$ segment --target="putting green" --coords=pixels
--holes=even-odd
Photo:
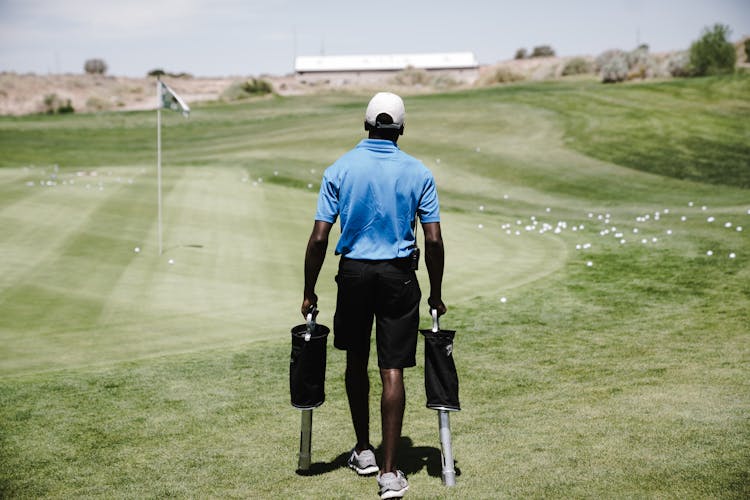
[[[0,169],[4,189],[13,193],[0,210],[4,231],[4,258],[0,266],[0,306],[7,312],[0,320],[0,373],[11,374],[105,363],[232,345],[283,336],[301,319],[297,312],[301,298],[303,253],[315,213],[316,187],[306,191],[251,179],[243,169],[224,167],[185,167],[164,169],[163,255],[158,255],[157,234],[156,182],[153,167],[118,167],[81,170]],[[445,211],[442,219],[448,259],[443,294],[448,305],[482,296],[498,295],[559,269],[566,257],[564,245],[549,235],[507,235],[495,217],[478,212],[474,215]],[[330,325],[335,302],[335,229],[319,285],[321,321]],[[419,275],[426,301],[428,279],[423,265]]]

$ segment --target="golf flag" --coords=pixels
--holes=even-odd
[[[161,108],[182,112],[183,116],[188,117],[190,109],[183,99],[161,80],[158,80],[158,97],[159,97],[157,105]]]
[[[158,194],[157,198],[158,212],[157,234],[158,242],[159,256],[163,254],[162,235],[162,175],[161,171],[162,163],[161,130],[161,109],[169,109],[175,111],[180,111],[187,118],[189,115],[190,109],[183,99],[161,80],[157,79],[157,186]]]

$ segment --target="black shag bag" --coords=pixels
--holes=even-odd
[[[291,404],[298,409],[311,409],[320,406],[325,400],[325,381],[327,337],[330,331],[328,327],[318,324],[309,316],[307,324],[297,325],[291,330],[292,344],[290,363],[290,382]]]
[[[453,342],[456,331],[450,330],[441,330],[438,325],[437,312],[433,310],[433,328],[429,330],[419,330],[425,336],[425,388],[427,400],[426,406],[431,409],[440,410],[456,411],[460,410],[458,377],[453,357]]]

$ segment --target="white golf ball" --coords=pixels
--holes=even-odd
[[[670,229],[669,228],[666,232],[667,235],[672,235],[672,230]]]
[[[730,222],[726,222],[724,225],[725,228],[730,228],[732,227],[732,223]]]
[[[736,258],[736,254],[733,252],[729,254],[729,258],[732,259]]]
[[[702,212],[703,211],[706,211],[707,209],[707,205],[706,207],[705,205],[701,207]]]
[[[587,261],[586,264],[587,267],[591,267],[593,266],[593,262],[591,261]]]
[[[173,265],[175,263],[174,259],[169,259],[168,262],[168,264]]]
[[[743,226],[737,226],[736,229],[736,231],[741,232],[743,228],[741,227]]]
[[[687,220],[687,217],[685,216],[681,216],[681,221],[683,222]]]
[[[482,205],[480,205],[479,208],[480,211],[484,211],[484,206]]]
[[[713,255],[713,251],[712,250],[708,250],[706,253],[707,256],[711,256]]]
[[[715,218],[712,216],[711,216],[707,218],[707,222],[710,222],[708,223],[714,222]]]
[[[502,303],[506,303],[507,302],[507,298],[503,296],[503,297],[500,298],[500,302]]]
[[[480,229],[483,229],[483,224],[478,224],[478,228]]]
[[[134,250],[135,253],[139,253],[140,251],[140,247],[135,247]]]
[[[692,207],[694,204],[691,200],[688,204],[689,207]]]

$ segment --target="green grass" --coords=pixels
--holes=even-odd
[[[407,96],[407,131],[400,144],[434,170],[440,192],[447,257],[444,297],[450,309],[442,324],[459,332],[455,346],[463,410],[452,417],[454,451],[461,474],[452,490],[441,486],[436,412],[424,409],[421,362],[406,374],[408,400],[400,465],[409,476],[412,498],[604,497],[743,498],[750,495],[750,398],[748,320],[750,314],[748,108],[750,78],[743,76],[606,87],[588,82],[527,84],[441,95]],[[364,96],[334,95],[196,106],[190,119],[164,114],[164,256],[156,250],[155,113],[128,113],[0,119],[0,226],[3,230],[0,293],[0,497],[347,498],[376,495],[374,479],[357,479],[342,464],[353,439],[343,386],[343,354],[328,346],[327,402],[314,412],[313,476],[295,475],[300,413],[288,404],[289,329],[300,321],[302,259],[322,170],[359,140]],[[330,253],[320,278],[321,323],[332,324],[336,258]],[[373,362],[372,441],[379,444],[378,384]]]

